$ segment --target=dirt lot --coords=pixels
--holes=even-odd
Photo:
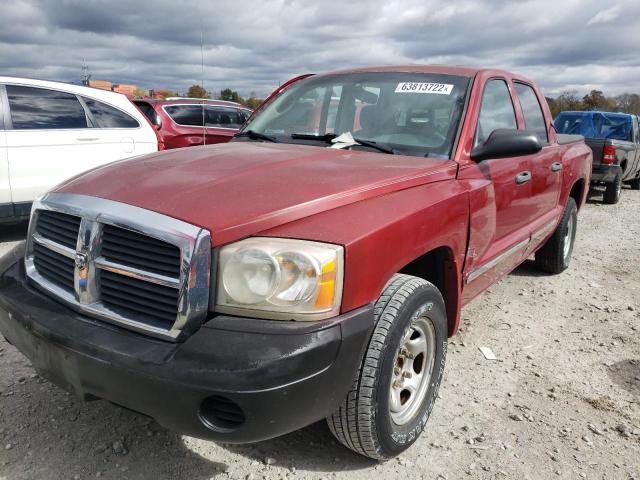
[[[440,397],[425,433],[413,447],[400,458],[380,465],[351,453],[335,443],[322,422],[285,437],[249,446],[222,445],[177,435],[149,420],[104,402],[82,404],[34,374],[27,360],[8,344],[0,340],[0,479],[193,479],[332,478],[519,479],[587,478],[592,479],[640,479],[640,192],[625,190],[619,206],[601,205],[597,197],[582,210],[572,268],[557,277],[541,276],[527,263],[463,311],[464,327],[450,343],[448,363]],[[24,227],[0,234],[0,242],[18,239]],[[499,360],[486,361],[478,349],[481,345],[493,349]],[[0,243],[0,252],[8,246]]]

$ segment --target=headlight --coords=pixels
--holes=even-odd
[[[343,248],[336,245],[301,240],[259,237],[254,237],[226,246],[220,250],[217,281],[216,310],[223,313],[242,314],[271,319],[296,320],[318,320],[338,315],[341,301],[343,278]]]

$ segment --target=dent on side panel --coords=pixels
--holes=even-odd
[[[469,229],[469,236],[466,261],[464,267],[464,272],[471,272],[480,265],[488,256],[496,235],[496,197],[493,182],[483,173],[478,165],[469,165],[463,179],[458,181],[469,189],[469,206],[470,210]],[[478,293],[473,291],[472,285],[465,285],[463,280],[462,291],[462,304],[465,304]]]

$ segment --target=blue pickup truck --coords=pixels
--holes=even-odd
[[[632,189],[640,190],[640,141],[639,118],[632,114],[594,111],[563,111],[555,118],[554,125],[557,133],[582,135],[593,152],[593,165],[591,181],[592,185],[605,185],[604,202],[613,205],[619,201],[623,183],[628,184]]]

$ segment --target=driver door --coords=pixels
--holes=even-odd
[[[468,165],[460,170],[459,179],[471,181],[475,185],[470,198],[470,234],[467,259],[464,271],[463,302],[469,301],[498,280],[516,266],[522,259],[530,238],[530,215],[526,214],[530,207],[532,194],[530,156],[492,158]],[[494,130],[503,128],[517,129],[517,121],[511,93],[506,80],[501,78],[494,78],[487,81],[484,88],[476,130],[474,146],[482,144]]]

